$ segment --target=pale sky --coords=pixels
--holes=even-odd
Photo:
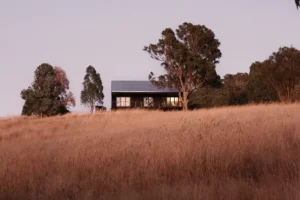
[[[20,97],[21,90],[26,88],[32,83],[35,69],[42,63],[48,63],[54,66],[60,66],[65,70],[70,81],[71,90],[76,96],[77,106],[70,110],[86,112],[86,108],[80,105],[80,93],[85,70],[88,65],[93,65],[100,74],[103,81],[106,107],[110,108],[110,86],[111,80],[147,80],[150,71],[161,72],[160,62],[151,59],[147,53],[142,51],[144,46],[156,42],[160,38],[162,30],[168,27],[175,29],[180,24],[187,22],[204,25],[213,30],[216,36],[221,42],[220,48],[223,55],[217,67],[217,72],[223,77],[226,73],[249,72],[251,62],[264,60],[281,46],[293,46],[300,49],[300,11],[295,8],[294,0],[201,0],[152,0],[148,1],[138,0],[42,0],[0,0],[0,95],[0,117],[20,115],[24,101]]]

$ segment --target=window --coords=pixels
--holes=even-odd
[[[167,97],[167,105],[170,106],[179,106],[179,98],[177,97]]]
[[[153,107],[154,105],[153,97],[144,97],[144,107]]]
[[[117,99],[116,106],[119,107],[130,107],[130,97],[117,97]]]

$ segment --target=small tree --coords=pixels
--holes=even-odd
[[[272,86],[276,91],[280,100],[283,102],[291,102],[295,100],[296,93],[295,86],[299,83],[300,73],[300,51],[292,47],[288,48],[289,47],[281,47],[278,51],[273,53],[271,56],[260,65],[260,71],[265,81],[272,85]]]
[[[300,7],[300,0],[295,0],[295,3],[298,10],[298,7]]]
[[[75,106],[75,102],[74,98],[64,94],[68,88],[65,87],[60,80],[57,79],[58,75],[57,73],[59,70],[55,70],[51,65],[46,63],[42,63],[35,71],[34,81],[30,87],[21,91],[21,98],[25,100],[25,102],[22,111],[22,115],[32,115],[45,116],[49,116],[66,113],[68,111],[66,102],[70,101],[62,98],[62,96],[68,96],[68,99],[71,99]],[[68,81],[65,74],[64,72],[64,78]],[[60,67],[59,69],[63,71]]]
[[[215,64],[219,62],[218,60],[221,56],[221,52],[219,49],[220,42],[215,37],[214,32],[203,25],[194,25],[190,23],[184,23],[174,32],[171,28],[166,28],[162,33],[162,39],[159,40],[157,44],[152,44],[144,47],[144,51],[148,52],[151,56],[151,57],[161,62],[161,66],[163,66],[166,74],[160,75],[157,80],[152,71],[149,75],[149,79],[153,84],[160,88],[165,88],[167,87],[177,89],[179,93],[180,100],[183,104],[184,110],[187,110],[189,95],[195,90],[210,82],[211,79],[215,79],[217,76],[215,69]]]
[[[84,76],[83,89],[81,92],[81,103],[89,108],[91,113],[93,113],[95,108],[95,105],[98,103],[103,103],[104,96],[103,91],[103,87],[101,78],[99,73],[97,73],[97,72],[93,66],[88,66],[86,70],[86,75]]]

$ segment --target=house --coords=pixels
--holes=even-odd
[[[160,89],[155,86],[149,81],[111,81],[111,110],[119,109],[138,108],[150,109],[171,110],[182,110],[182,105],[179,99],[179,94],[177,90],[170,89],[168,88]]]

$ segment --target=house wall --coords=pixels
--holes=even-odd
[[[111,101],[112,99],[111,105],[112,105],[111,109],[125,109],[116,106],[117,97],[130,97],[131,99],[131,107],[129,108],[143,108],[144,97],[152,97],[154,102],[154,109],[161,109],[168,108],[162,104],[164,103],[162,102],[166,101],[166,98],[169,97],[179,97],[178,94],[179,93],[112,93],[112,96]],[[169,107],[170,109],[174,108],[175,109],[179,109],[182,107],[180,106],[174,107]]]

